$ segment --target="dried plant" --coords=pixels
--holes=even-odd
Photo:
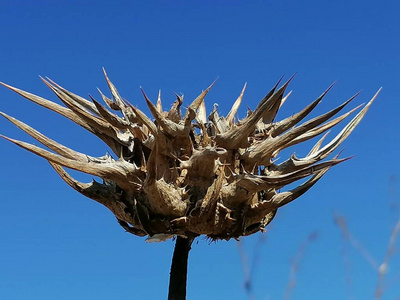
[[[243,244],[243,240],[238,240],[236,244],[237,244],[243,270],[244,280],[244,288],[246,293],[249,300],[256,300],[253,291],[254,287],[253,286],[253,279],[258,267],[260,266],[260,259],[262,251],[262,247],[266,240],[266,236],[260,234],[255,245],[254,244],[253,252],[251,256],[251,263],[249,262],[249,258],[246,252]]]
[[[7,140],[46,159],[65,182],[80,193],[106,206],[116,217],[120,225],[127,231],[138,236],[148,236],[149,241],[162,241],[177,235],[176,256],[189,251],[191,243],[196,236],[205,235],[213,240],[237,238],[262,231],[274,217],[278,209],[299,197],[309,189],[333,166],[346,160],[335,158],[321,162],[346,139],[363,117],[379,92],[372,99],[343,129],[337,136],[324,146],[322,144],[326,134],[313,146],[307,157],[299,158],[293,155],[287,160],[278,164],[274,160],[281,150],[308,140],[326,132],[350,115],[356,108],[333,119],[355,96],[331,111],[298,125],[320,102],[330,88],[300,112],[280,121],[275,121],[278,110],[286,99],[284,95],[290,80],[278,88],[279,82],[244,119],[236,121],[236,115],[245,90],[245,86],[226,117],[219,116],[216,105],[207,118],[204,99],[214,83],[200,94],[187,108],[185,113],[181,114],[183,97],[179,96],[168,111],[164,111],[160,96],[154,105],[142,90],[153,120],[121,97],[117,90],[104,72],[113,99],[99,92],[108,109],[91,97],[90,101],[70,92],[51,80],[41,78],[44,82],[66,106],[64,106],[8,85],[2,84],[24,97],[71,120],[101,139],[113,152],[114,156],[93,157],[73,150],[60,144],[13,117],[1,113],[5,118],[43,144],[49,150],[3,136]],[[186,264],[178,274],[174,273],[178,265],[186,263],[177,260],[174,266],[174,256],[171,273],[170,299],[184,299],[186,283]],[[82,183],[70,176],[64,168],[73,169],[102,178],[103,182]],[[277,192],[280,188],[311,175],[311,177],[296,188],[283,192]]]
[[[318,233],[319,232],[315,231],[311,233],[310,233],[306,239],[301,243],[298,250],[296,254],[292,259],[290,267],[289,280],[285,290],[284,297],[284,299],[288,299],[287,300],[291,299],[291,296],[292,292],[296,285],[297,281],[297,274],[299,270],[300,262],[301,262],[310,243],[311,243],[318,239]]]
[[[397,237],[400,231],[400,216],[398,219],[392,230],[384,259],[380,265],[378,262],[358,240],[353,236],[348,227],[346,218],[338,213],[334,213],[334,221],[336,225],[340,228],[342,236],[342,240],[351,244],[370,265],[378,275],[378,278],[375,290],[374,299],[378,300],[382,298],[385,288],[384,283],[384,279],[388,270],[390,261],[392,257],[396,251],[395,245]],[[345,265],[346,265],[348,258],[344,256]]]

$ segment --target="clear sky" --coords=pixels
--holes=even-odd
[[[400,5],[398,1],[317,1],[273,0],[229,1],[190,0],[182,1],[42,1],[2,0],[0,4],[0,80],[56,101],[56,97],[39,80],[38,75],[49,77],[77,94],[98,96],[96,88],[107,89],[100,67],[105,67],[123,97],[139,107],[145,109],[139,86],[154,100],[160,88],[166,106],[173,102],[175,92],[183,92],[188,102],[219,76],[217,84],[206,98],[208,108],[218,101],[221,114],[225,114],[247,81],[248,85],[240,115],[245,116],[246,104],[252,109],[282,75],[297,74],[290,87],[294,92],[282,109],[279,117],[286,117],[298,111],[317,97],[334,81],[339,81],[312,115],[325,112],[362,90],[352,106],[368,101],[382,85],[382,92],[354,133],[344,143],[342,157],[356,155],[353,159],[333,168],[315,187],[293,203],[281,209],[265,234],[256,234],[242,240],[250,262],[256,248],[257,263],[253,276],[253,288],[256,299],[282,299],[288,284],[292,258],[297,256],[303,242],[313,232],[318,232],[318,238],[308,244],[299,263],[291,299],[372,299],[377,281],[377,273],[357,250],[342,241],[340,231],[333,221],[333,212],[337,211],[346,216],[350,230],[379,263],[383,260],[391,231],[399,215],[399,140],[400,28],[399,19]],[[146,244],[143,239],[124,232],[108,209],[80,195],[65,185],[47,162],[5,141],[0,141],[1,166],[0,173],[0,299],[166,299],[173,243]],[[233,241],[210,244],[202,237],[192,248],[189,264],[188,299],[245,299],[244,278],[237,242]],[[70,122],[2,88],[0,92],[0,110],[20,119],[67,146],[94,156],[101,156],[108,150],[105,145]],[[400,256],[397,251],[393,257],[386,279],[385,300],[400,297]],[[0,123],[0,133],[19,139],[32,142],[28,136],[3,119]],[[300,156],[306,154],[312,144],[292,149]],[[90,181],[90,175],[78,177]]]

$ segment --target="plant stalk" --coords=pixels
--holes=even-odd
[[[178,236],[176,240],[172,261],[170,275],[169,289],[168,300],[186,300],[187,273],[188,259],[190,249],[194,238],[191,237],[185,238]]]

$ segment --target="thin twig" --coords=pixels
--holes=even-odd
[[[335,212],[334,215],[334,220],[341,230],[343,239],[348,241],[366,260],[373,268],[378,274],[378,278],[375,293],[375,300],[381,299],[384,291],[384,278],[388,270],[390,260],[395,252],[395,245],[396,239],[400,231],[400,216],[391,233],[387,250],[385,257],[382,263],[379,265],[369,252],[361,245],[349,231],[345,217],[340,215]]]
[[[400,202],[398,201],[397,190],[397,184],[398,180],[396,176],[395,175],[391,175],[389,178],[389,193],[390,207],[391,211],[395,212],[396,214],[396,218],[400,207]]]
[[[348,252],[348,243],[346,243],[346,238],[345,240],[343,233],[342,235],[341,252],[344,265],[345,269],[345,278],[347,289],[348,299],[354,299],[353,293],[351,267],[351,261]]]
[[[400,231],[400,216],[395,226],[392,231],[390,238],[389,243],[386,254],[384,260],[378,269],[378,279],[376,288],[375,293],[375,299],[380,299],[384,291],[384,287],[383,284],[384,278],[388,270],[389,262],[391,258],[395,252],[395,245],[396,239]]]
[[[335,222],[339,227],[342,233],[343,238],[349,242],[364,258],[372,267],[374,270],[378,271],[379,267],[378,263],[376,261],[373,257],[368,251],[351,233],[348,228],[346,219],[344,216],[340,215],[336,212],[334,212],[334,220]]]
[[[247,253],[246,252],[243,245],[243,241],[242,240],[238,240],[237,245],[241,259],[244,276],[244,288],[246,293],[249,300],[255,300],[255,298],[252,289],[252,280],[250,270]]]
[[[284,296],[284,299],[289,300],[291,297],[291,293],[293,290],[296,284],[296,276],[298,272],[299,268],[299,265],[304,255],[308,245],[313,241],[317,239],[319,234],[315,231],[310,234],[309,235],[300,245],[298,250],[296,254],[292,259],[292,261],[289,276],[289,281],[286,288]]]
[[[255,298],[253,291],[253,281],[254,275],[256,270],[259,265],[260,255],[262,249],[262,245],[266,242],[266,235],[262,233],[259,237],[253,250],[251,265],[249,264],[249,260],[245,250],[243,244],[242,240],[239,240],[237,244],[242,263],[242,265],[244,276],[244,287],[249,300],[254,300]]]
[[[265,243],[267,235],[265,234],[259,234],[256,244],[254,247],[252,258],[251,266],[249,272],[250,270],[250,278],[254,278],[257,267],[258,266],[260,265],[260,259],[262,251],[262,245]]]

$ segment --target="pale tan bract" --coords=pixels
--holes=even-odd
[[[333,166],[345,160],[336,158],[321,162],[344,141],[362,119],[379,92],[362,109],[331,142],[322,146],[326,133],[312,148],[306,157],[300,158],[293,155],[287,160],[278,164],[272,162],[281,150],[323,134],[343,120],[358,107],[332,120],[355,96],[329,112],[298,125],[318,104],[330,88],[300,112],[280,121],[275,121],[276,114],[286,98],[284,94],[290,80],[278,88],[278,83],[261,101],[254,111],[249,111],[246,118],[235,123],[236,115],[242,100],[246,85],[226,117],[219,116],[216,106],[207,118],[204,99],[214,83],[200,94],[188,107],[184,115],[180,114],[184,97],[178,96],[169,111],[163,111],[160,94],[155,105],[143,94],[154,120],[122,98],[104,71],[105,76],[112,95],[112,100],[99,92],[108,109],[95,100],[89,101],[68,91],[49,79],[42,79],[65,105],[61,105],[3,83],[3,85],[24,97],[71,120],[98,137],[113,151],[114,156],[93,157],[73,150],[58,143],[18,120],[4,113],[0,114],[48,148],[46,150],[31,144],[5,137],[4,138],[46,159],[66,183],[82,194],[106,206],[116,217],[120,225],[130,233],[140,236],[148,235],[150,241],[161,241],[176,235],[190,237],[205,235],[213,239],[229,239],[252,234],[262,230],[271,222],[278,208],[296,199],[309,189]],[[63,168],[69,168],[102,178],[103,182],[81,183],[70,176]],[[311,177],[296,188],[283,192],[277,192],[281,188],[305,177]]]

